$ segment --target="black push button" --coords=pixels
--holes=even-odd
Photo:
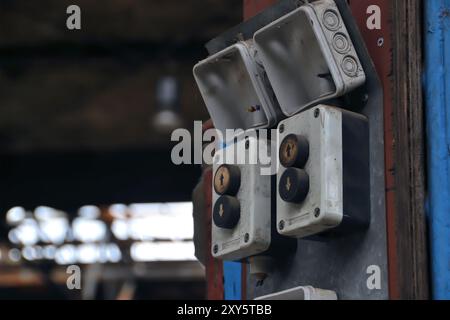
[[[216,202],[214,206],[213,213],[213,219],[216,226],[220,228],[228,229],[232,229],[238,224],[240,217],[240,205],[239,200],[235,198],[230,196],[221,196]]]
[[[280,146],[279,154],[279,158],[282,165],[287,168],[292,167],[303,168],[308,160],[309,154],[309,144],[306,138],[298,135],[290,134],[284,138]]]
[[[231,165],[221,165],[217,170],[214,177],[214,188],[216,193],[220,195],[226,195],[235,196],[238,192],[240,187],[241,181],[241,175],[239,167]]]
[[[283,174],[280,179],[279,184],[279,192],[280,196],[284,201],[292,203],[300,203],[304,201],[309,191],[309,176],[304,170],[295,168],[288,168]]]

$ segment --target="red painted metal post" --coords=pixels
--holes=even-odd
[[[352,11],[373,61],[381,81],[384,93],[384,124],[385,158],[386,198],[387,230],[388,247],[389,283],[389,289],[390,299],[399,299],[400,295],[398,283],[398,259],[396,230],[395,228],[396,202],[395,166],[394,151],[395,144],[393,126],[393,94],[392,77],[393,67],[392,52],[393,48],[392,43],[392,35],[393,27],[390,18],[392,15],[392,4],[390,0],[359,0],[357,1],[349,1]],[[366,25],[368,16],[367,8],[372,5],[377,5],[381,8],[382,30],[369,30]]]
[[[244,20],[247,20],[254,16],[273,4],[277,2],[277,0],[244,0],[243,2],[244,16]]]

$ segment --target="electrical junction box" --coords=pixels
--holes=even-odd
[[[275,233],[275,169],[272,169],[270,164],[262,171],[265,166],[257,161],[257,151],[270,155],[271,141],[257,138],[255,132],[255,136],[247,136],[235,142],[216,152],[213,167],[213,194],[212,205],[213,209],[212,238],[212,255],[223,260],[238,261],[267,252],[273,243],[273,233]],[[238,156],[245,156],[246,164],[237,164],[245,161],[238,161]]]
[[[277,179],[277,226],[279,234],[301,238],[321,234],[344,234],[368,228],[370,217],[369,137],[368,122],[364,116],[330,106],[320,105],[314,108],[287,119],[279,124],[278,129],[279,160],[280,164]]]
[[[326,290],[315,288],[311,286],[302,286],[283,291],[260,297],[254,299],[257,300],[267,300],[271,301],[280,300],[291,300],[289,301],[296,300],[338,300],[337,295],[334,291],[330,290]]]
[[[254,36],[254,42],[258,53],[258,57],[262,62],[280,105],[281,109],[286,116],[292,116],[312,106],[343,95],[364,84],[366,79],[361,63],[340,13],[334,1],[330,0],[321,0],[306,4],[257,31]]]
[[[279,120],[281,112],[263,68],[255,59],[255,49],[251,40],[244,42],[239,42],[219,52],[200,62],[194,67],[193,72],[199,89],[216,129],[223,131],[227,129],[236,129],[267,128],[275,126]]]

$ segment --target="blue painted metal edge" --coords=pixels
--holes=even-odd
[[[235,262],[229,262],[225,261],[223,265],[224,273],[224,296],[225,300],[242,300],[242,267],[241,263]]]
[[[450,0],[424,0],[425,12],[425,74],[424,83],[426,103],[427,133],[428,169],[428,196],[427,203],[430,232],[430,248],[432,288],[433,298],[439,300],[450,300],[450,294],[450,166]]]

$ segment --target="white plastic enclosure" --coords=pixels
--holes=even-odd
[[[255,51],[251,40],[246,42],[239,42],[200,62],[194,67],[193,72],[199,89],[216,129],[220,130],[231,129],[237,129],[266,128],[275,126],[281,113],[269,83],[261,66],[255,60]]]
[[[341,96],[363,84],[366,78],[360,61],[355,50],[351,39],[335,2],[331,0],[319,0],[302,6],[258,31],[254,36],[254,42],[258,52],[259,59],[261,59],[281,108],[285,116],[291,116],[310,107],[330,99]]]
[[[278,143],[280,164],[277,176],[277,230],[282,235],[300,238],[326,233],[344,234],[366,229],[370,222],[370,187],[368,122],[364,116],[334,107],[320,105],[281,122],[278,128],[279,134]],[[288,168],[284,166],[281,158],[286,149],[280,148],[292,135],[306,139],[309,144],[309,150],[299,150],[308,154],[307,160],[301,168]],[[309,178],[307,196],[302,200],[288,201],[281,196],[285,190],[295,189],[295,179],[289,178],[289,170],[294,170],[305,172]]]
[[[315,288],[311,286],[300,286],[302,287],[297,287],[283,291],[260,297],[259,297],[254,300],[268,300],[270,301],[281,300],[338,300],[337,295],[334,291]]]
[[[213,168],[213,197],[212,201],[213,215],[215,206],[221,196],[216,191],[214,185],[215,176],[219,168],[224,164],[234,165],[240,169],[240,186],[238,191],[233,197],[239,201],[240,207],[240,218],[236,225],[230,229],[218,227],[214,220],[212,223],[212,255],[216,258],[232,261],[237,261],[261,254],[267,251],[271,245],[272,239],[271,231],[272,211],[275,209],[272,206],[272,185],[271,180],[273,175],[261,174],[261,164],[237,164],[237,152],[245,156],[245,159],[255,159],[256,147],[260,140],[264,146],[266,144],[269,149],[263,152],[270,153],[269,141],[260,139],[250,136],[226,147],[216,153]],[[235,157],[231,160],[224,155],[230,152],[230,148],[234,148],[234,153]]]

